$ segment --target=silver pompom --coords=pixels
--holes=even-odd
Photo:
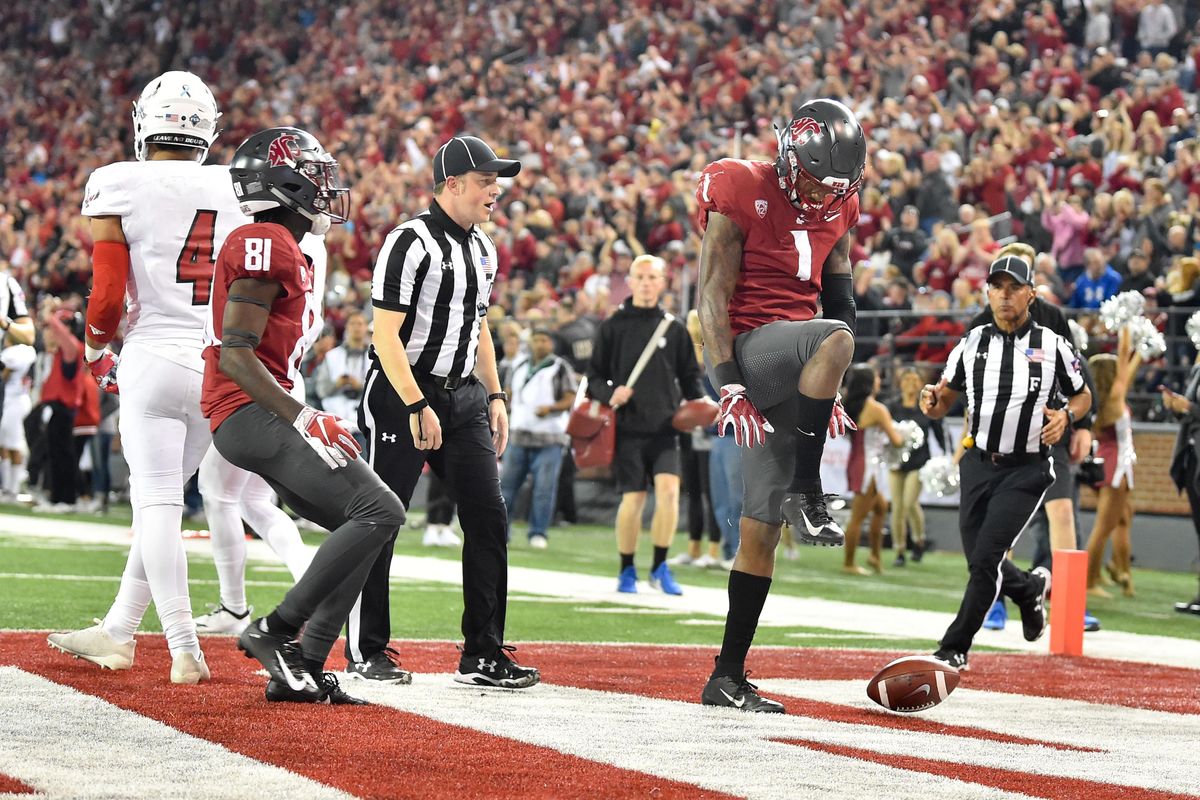
[[[1089,336],[1086,330],[1073,319],[1070,319],[1068,324],[1075,347],[1081,354],[1086,351],[1089,343]]]
[[[940,497],[956,493],[959,489],[959,469],[950,455],[942,455],[930,459],[919,471],[919,478],[925,490]]]
[[[1190,316],[1186,324],[1186,333],[1194,346],[1200,349],[1200,310]]]
[[[1145,317],[1139,316],[1126,323],[1129,332],[1131,345],[1141,357],[1144,362],[1150,362],[1162,356],[1166,350],[1165,340],[1161,332],[1159,332],[1152,321]]]
[[[1139,292],[1127,291],[1116,295],[1106,300],[1101,304],[1099,312],[1102,323],[1108,331],[1115,332],[1128,321],[1143,314],[1145,307],[1145,299]]]
[[[893,446],[889,444],[885,451],[884,460],[890,470],[898,470],[911,459],[915,452],[922,447],[925,441],[925,433],[915,420],[903,420],[894,425],[903,440],[900,446]]]

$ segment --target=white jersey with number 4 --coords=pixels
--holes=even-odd
[[[82,212],[87,217],[119,216],[130,251],[130,271],[126,289],[127,319],[125,342],[145,346],[196,371],[203,372],[202,353],[216,256],[229,232],[246,222],[233,190],[228,165],[203,165],[193,161],[164,160],[114,163],[93,172],[86,186]]]

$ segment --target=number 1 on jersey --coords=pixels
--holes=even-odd
[[[793,237],[798,257],[798,268],[796,278],[803,280],[810,280],[812,273],[812,254],[808,230],[793,230],[789,232]]]
[[[176,283],[192,283],[192,305],[205,305],[209,303],[215,268],[215,255],[214,251],[216,211],[202,209],[197,211],[176,264],[177,270]]]

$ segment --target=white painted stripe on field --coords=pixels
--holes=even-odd
[[[449,675],[416,675],[411,686],[354,685],[354,692],[373,701],[441,721],[544,747],[602,763],[749,798],[888,798],[892,800],[930,800],[949,797],[958,800],[1014,800],[1028,796],[938,776],[921,774],[772,741],[783,737],[828,741],[827,729],[841,727],[861,732],[868,728],[788,715],[756,715],[686,703],[544,684],[522,691],[474,689],[452,683]],[[922,752],[922,745],[913,738],[914,752]]]
[[[12,667],[0,667],[0,770],[39,791],[38,797],[91,799],[132,797],[228,799],[237,800],[248,797],[282,797],[349,800],[352,796],[276,766],[265,764],[83,693]],[[188,686],[180,691],[203,691]]]
[[[1096,753],[1056,750],[1048,748],[865,726],[831,727],[823,741],[902,755],[918,755],[961,763],[1200,795],[1200,774],[1197,770],[1196,743],[1200,741],[1200,716],[1092,703],[1080,701],[966,689],[960,685],[944,703],[918,715],[930,722],[981,729],[1007,735],[1100,750]],[[874,710],[878,708],[866,695],[864,681],[816,681],[765,679],[756,682],[764,693],[788,696]],[[914,737],[928,737],[921,744],[914,744]]]
[[[766,603],[759,626],[806,626],[876,635],[898,635],[908,639],[928,639],[932,650],[953,617],[951,613],[772,594]],[[685,596],[678,597],[650,591],[628,594],[615,592],[616,579],[568,572],[509,566],[509,590],[588,604],[612,603],[632,607],[667,609],[686,614],[709,614],[723,619],[728,609],[727,589],[685,586]],[[1200,669],[1200,640],[1107,631],[1086,634],[1085,656]],[[0,514],[0,533],[126,545],[131,544],[126,528],[104,524]],[[391,578],[462,585],[462,569],[460,560],[396,555],[392,561]],[[1026,652],[1047,653],[1049,636],[1036,643],[1025,642],[1017,624],[1000,631],[980,631],[975,644]],[[262,541],[247,542],[249,559],[279,562]],[[211,544],[203,540],[188,540],[184,543],[188,553],[211,556]]]

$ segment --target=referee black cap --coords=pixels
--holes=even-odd
[[[1001,273],[1006,273],[1010,275],[1020,284],[1032,286],[1034,282],[1032,268],[1028,262],[1021,258],[1013,255],[1007,255],[993,261],[989,269],[989,283],[992,276]]]
[[[444,182],[448,177],[461,175],[471,171],[484,172],[494,172],[503,177],[513,177],[520,172],[521,166],[520,161],[498,158],[495,153],[483,140],[473,136],[456,136],[444,144],[437,152],[434,158],[434,182],[435,186]]]

